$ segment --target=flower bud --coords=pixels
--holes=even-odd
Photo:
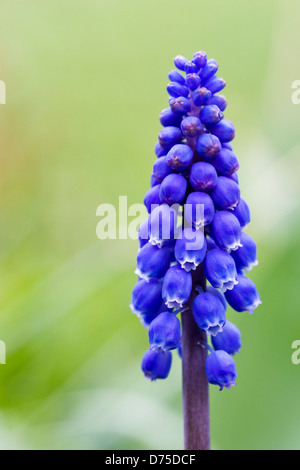
[[[132,292],[132,297],[130,307],[133,313],[139,316],[141,315],[152,314],[156,312],[159,308],[161,304],[162,300],[162,284],[159,280],[155,279],[150,279],[149,282],[143,280],[139,280],[135,285]]]
[[[157,379],[165,379],[169,374],[171,368],[172,360],[172,354],[169,350],[164,352],[162,351],[158,352],[150,349],[143,355],[142,361],[141,368],[146,378],[152,380],[150,381],[154,381]]]
[[[226,322],[225,309],[223,305],[219,299],[214,295],[210,293],[206,292],[198,295],[195,299],[193,303],[193,315],[196,322],[199,328],[214,336],[222,330]]]
[[[170,96],[177,98],[178,97],[183,96],[186,98],[188,97],[189,93],[189,92],[188,88],[184,85],[182,85],[177,82],[170,82],[167,86],[167,92],[168,92]]]
[[[193,152],[191,148],[187,145],[185,144],[177,144],[172,147],[169,151],[167,155],[167,162],[170,167],[174,170],[177,171],[181,171],[187,168],[188,168],[192,161],[193,157]]]
[[[256,255],[256,244],[252,238],[246,233],[242,232],[241,236],[241,240],[242,246],[232,253],[232,256],[236,264],[236,268],[240,271],[244,270],[247,271],[251,270],[254,266],[258,265],[258,261]]]
[[[169,126],[173,126],[178,127],[180,124],[181,120],[181,116],[175,115],[171,109],[172,108],[166,108],[162,110],[159,117],[160,123],[165,127]]]
[[[160,144],[159,140],[155,145],[155,153],[158,158],[159,158],[167,154],[168,150],[160,145]]]
[[[239,274],[237,275],[238,284],[230,291],[226,291],[225,296],[227,301],[232,308],[238,312],[248,311],[249,313],[253,313],[255,308],[262,303],[259,294],[253,281],[243,275]]]
[[[176,315],[176,314],[166,311],[159,314],[152,322],[149,329],[149,338],[150,348],[159,351],[165,351],[175,349],[178,347],[180,339],[181,334],[180,327],[180,322]]]
[[[204,234],[199,230],[194,230],[191,228],[185,228],[182,232],[181,236],[176,240],[175,249],[175,257],[177,261],[181,266],[181,267],[187,271],[195,270],[197,267],[203,260],[205,256],[207,248],[206,241]]]
[[[214,135],[218,137],[221,142],[229,142],[233,140],[235,136],[235,129],[231,121],[227,120],[228,119],[223,119],[213,127],[210,130]]]
[[[236,353],[240,352],[241,344],[241,335],[240,331],[236,325],[227,320],[222,332],[218,333],[215,337],[212,337],[212,344],[215,350],[225,350],[228,354],[233,355]]]
[[[199,135],[202,131],[203,127],[200,120],[196,117],[192,116],[187,116],[189,117],[184,118],[181,123],[181,128],[182,134],[186,137],[195,137]]]
[[[145,195],[144,200],[143,202],[147,209],[148,213],[150,213],[153,208],[160,204],[160,199],[159,195],[160,185],[155,185],[149,189]]]
[[[205,83],[205,87],[211,91],[213,95],[214,94],[217,93],[225,88],[226,84],[225,80],[221,78],[215,77],[213,77],[213,78]]]
[[[208,191],[212,189],[216,186],[218,180],[218,176],[214,166],[209,163],[205,162],[197,162],[192,165],[190,173],[190,178],[189,178],[191,186],[197,191]]]
[[[207,106],[203,106],[200,112],[200,119],[202,123],[206,126],[212,126],[216,124],[222,119],[223,119],[224,115],[220,109],[215,105],[205,105]]]
[[[211,162],[214,166],[218,173],[225,176],[229,176],[236,172],[239,168],[239,163],[237,158],[234,152],[223,147],[220,151]]]
[[[199,136],[196,143],[196,149],[199,155],[202,157],[210,159],[216,156],[216,155],[221,149],[221,144],[219,139],[215,135],[211,134],[204,133]]]
[[[230,175],[228,175],[228,179],[229,178],[236,182],[236,184],[240,185],[239,184],[239,180],[237,171],[235,172]],[[233,208],[232,210],[234,210]]]
[[[233,259],[226,251],[217,248],[208,252],[205,258],[204,265],[205,276],[212,286],[216,288],[220,288],[224,292],[233,288],[237,283],[237,273],[235,263]]]
[[[166,127],[165,127],[160,131],[158,136],[160,145],[165,148],[169,149],[174,145],[182,141],[182,134],[179,128],[177,127],[172,126],[168,126]]]
[[[183,85],[185,84],[185,80],[181,73],[174,69],[169,72],[168,77],[171,82],[177,82],[182,85]]]
[[[159,158],[154,162],[153,167],[153,174],[157,181],[160,183],[164,180],[165,177],[173,172],[172,168],[168,165],[166,156],[164,156]]]
[[[186,271],[179,266],[171,266],[165,275],[163,283],[162,292],[162,296],[164,301],[168,308],[182,308],[184,304],[188,301],[192,288],[192,279],[191,274]]]
[[[190,90],[194,91],[195,90],[200,86],[201,82],[199,75],[196,73],[191,73],[186,76],[186,84]]]
[[[180,70],[184,71],[185,69],[185,65],[188,61],[188,59],[181,55],[177,55],[174,59],[174,63],[176,67]]]
[[[218,211],[215,215],[211,224],[211,228],[212,236],[218,247],[228,252],[236,250],[241,244],[241,228],[238,220],[231,212],[227,211]]]
[[[198,70],[204,67],[206,67],[205,66],[207,62],[207,55],[206,53],[202,51],[199,51],[193,54],[193,58],[192,60],[196,65],[198,69]]]
[[[189,225],[198,229],[207,225],[211,223],[214,217],[215,213],[215,208],[212,200],[210,196],[204,192],[200,192],[196,191],[189,194],[186,200],[184,208],[184,213],[186,221]]]
[[[190,101],[186,98],[183,96],[182,96],[175,98],[171,98],[169,102],[171,108],[174,113],[178,115],[182,115],[187,113],[189,112],[191,108]]]
[[[216,186],[213,189],[210,194],[213,201],[217,209],[220,210],[232,209],[237,206],[240,199],[240,189],[238,185],[231,179],[225,176],[219,176]]]
[[[164,246],[160,248],[157,246],[147,242],[139,251],[137,257],[137,267],[135,273],[142,279],[149,281],[150,278],[155,278],[159,279],[163,277],[166,272],[169,268],[170,264],[170,251],[168,246]]]
[[[193,93],[192,97],[194,105],[198,107],[204,105],[208,103],[212,96],[212,93],[204,87],[200,87],[202,88],[197,88]]]
[[[216,61],[213,59],[209,59],[207,62],[207,63],[200,73],[201,82],[204,84],[206,82],[215,75],[218,69],[218,65]]]
[[[197,72],[198,70],[197,64],[192,61],[189,61],[185,63],[185,70],[186,74],[193,74]]]
[[[140,248],[146,244],[149,240],[149,218],[147,217],[140,225],[139,229],[138,230],[138,234],[139,244]]]
[[[209,99],[207,103],[208,105],[212,105],[214,104],[219,107],[220,110],[223,111],[226,109],[227,105],[227,101],[224,95],[212,95],[210,99]]]
[[[177,215],[174,209],[170,207],[166,204],[162,204],[154,209],[149,216],[148,220],[149,238],[150,243],[159,247],[166,243],[173,238],[175,230],[177,223]]]
[[[187,182],[185,178],[181,175],[176,173],[172,173],[165,177],[160,186],[159,192],[159,196],[161,203],[165,203],[171,205],[178,203],[179,205],[183,200],[185,196],[187,186]]]
[[[236,376],[237,376],[235,363],[231,356],[227,352],[222,350],[218,350],[210,353],[206,359],[206,373],[208,382],[212,384],[219,385],[221,391],[225,387],[230,389],[231,385],[235,385]]]
[[[251,219],[250,210],[247,203],[246,202],[243,198],[240,198],[240,200],[237,206],[233,209],[232,213],[235,215],[239,222],[242,229],[244,230],[250,222]]]

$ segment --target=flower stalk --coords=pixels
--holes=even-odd
[[[201,345],[207,341],[206,332],[198,328],[194,319],[192,310],[193,302],[197,294],[195,287],[200,284],[201,288],[205,291],[206,283],[204,275],[203,265],[201,264],[194,273],[193,278],[193,290],[188,303],[188,309],[183,312],[181,316],[182,326],[182,391],[184,439],[184,450],[210,450],[210,444],[209,400],[209,387],[205,369],[205,365],[207,354],[207,349]]]

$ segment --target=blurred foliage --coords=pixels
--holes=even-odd
[[[291,102],[291,83],[300,77],[300,64],[298,60],[299,28],[299,2],[282,0],[204,1],[112,0],[2,0],[0,5],[1,25],[0,39],[1,79],[7,83],[7,106],[0,105],[1,164],[0,205],[1,222],[0,243],[0,338],[7,344],[7,365],[0,365],[0,445],[2,449],[174,449],[182,447],[180,358],[175,354],[171,374],[167,381],[148,383],[140,371],[140,359],[147,345],[147,334],[128,307],[133,284],[137,242],[130,240],[97,240],[96,235],[96,207],[104,202],[118,205],[119,195],[127,195],[129,204],[140,202],[149,185],[149,178],[154,158],[153,149],[159,129],[158,114],[167,104],[166,84],[173,57],[179,53],[190,57],[196,50],[203,49],[220,63],[220,75],[227,81],[226,94],[229,104],[226,116],[236,124],[237,135],[234,145],[241,163],[240,178],[243,194],[250,204],[253,221],[248,231],[258,242],[260,264],[251,274],[259,289],[263,303],[252,316],[229,312],[229,317],[242,330],[243,348],[237,359],[238,376],[237,387],[221,393],[211,386],[211,422],[213,447],[220,449],[299,449],[298,425],[300,417],[298,401],[300,368],[291,363],[291,343],[300,337],[299,327],[300,295],[299,152],[299,107]]]

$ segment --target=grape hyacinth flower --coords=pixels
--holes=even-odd
[[[192,279],[191,274],[181,267],[177,265],[169,268],[169,269],[165,275],[163,282],[162,291],[162,296],[165,303],[168,308],[176,308],[174,309],[182,308],[183,306],[188,300],[190,296],[192,288]]]
[[[202,231],[189,228],[185,228],[182,232],[181,236],[176,241],[174,252],[175,254],[175,258],[182,268],[189,272],[196,269],[200,264],[203,260],[206,254],[207,249],[207,245],[205,237]]]
[[[171,366],[172,360],[172,355],[170,351],[157,351],[150,349],[143,355],[141,367],[144,374],[147,379],[154,381],[157,379],[164,379],[168,377]]]
[[[241,347],[241,335],[240,331],[237,326],[232,323],[228,320],[223,328],[222,332],[218,333],[216,336],[212,337],[212,343],[214,350],[222,350],[226,352],[231,355],[239,352]]]
[[[237,283],[237,274],[236,267],[233,257],[225,251],[218,248],[209,251],[206,256],[204,262],[204,270],[206,278],[210,283],[213,287],[221,289],[222,293],[229,289],[230,291]]]
[[[200,329],[205,331],[213,336],[222,331],[224,326],[226,322],[225,309],[222,303],[217,296],[212,294],[208,292],[204,292],[199,294],[195,299],[193,303],[193,312],[194,318],[196,322]]]
[[[165,351],[174,349],[178,348],[180,340],[181,332],[180,326],[180,322],[176,314],[167,311],[161,313],[154,319],[150,325],[149,330],[149,338],[150,348],[159,351]]]
[[[225,386],[229,389],[231,385],[235,385],[235,381],[237,376],[236,367],[235,363],[231,356],[224,350],[219,350],[215,351],[212,351],[208,356],[206,360],[206,365],[205,365],[207,377],[209,383],[219,385],[221,391]]]
[[[241,334],[238,328],[227,319],[228,305],[237,312],[247,311],[251,314],[261,301],[254,282],[245,275],[257,262],[255,241],[244,231],[250,221],[250,212],[247,202],[242,198],[238,175],[240,163],[232,144],[235,134],[235,126],[225,116],[227,101],[222,93],[226,83],[218,74],[219,64],[213,59],[208,59],[205,52],[197,51],[190,60],[181,55],[176,56],[174,60],[175,69],[170,70],[166,86],[167,102],[159,115],[159,121],[162,127],[158,134],[154,148],[155,159],[150,180],[150,187],[145,191],[144,204],[149,214],[138,230],[139,247],[135,272],[139,278],[133,289],[130,307],[148,332],[148,346],[142,360],[142,370],[145,376],[153,381],[166,378],[170,372],[172,361],[172,351],[178,351],[177,358],[182,360],[183,407],[185,450],[206,449],[210,447],[208,400],[208,384],[218,385],[221,390],[235,384],[237,376],[236,366],[232,356],[241,349]]]

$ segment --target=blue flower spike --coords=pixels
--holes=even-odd
[[[235,385],[237,373],[233,356],[241,350],[241,334],[237,326],[225,318],[230,307],[236,312],[253,312],[262,301],[253,281],[246,275],[257,263],[257,248],[254,240],[245,230],[250,222],[250,209],[241,192],[238,175],[240,165],[239,156],[234,149],[235,125],[226,118],[227,101],[223,93],[226,83],[218,74],[219,66],[215,59],[207,58],[207,54],[201,50],[194,53],[191,60],[183,55],[176,55],[165,85],[166,102],[158,117],[161,126],[154,147],[154,159],[150,181],[150,188],[146,188],[143,201],[149,216],[141,223],[138,232],[139,247],[135,270],[138,280],[133,288],[130,307],[147,331],[149,346],[142,359],[142,370],[146,378],[153,380],[168,378],[172,362],[172,350],[178,351],[177,358],[186,359],[186,331],[183,320],[190,317],[197,332],[207,337],[210,344],[201,341],[198,345],[208,349],[205,367],[208,382],[219,386],[221,390]]]

